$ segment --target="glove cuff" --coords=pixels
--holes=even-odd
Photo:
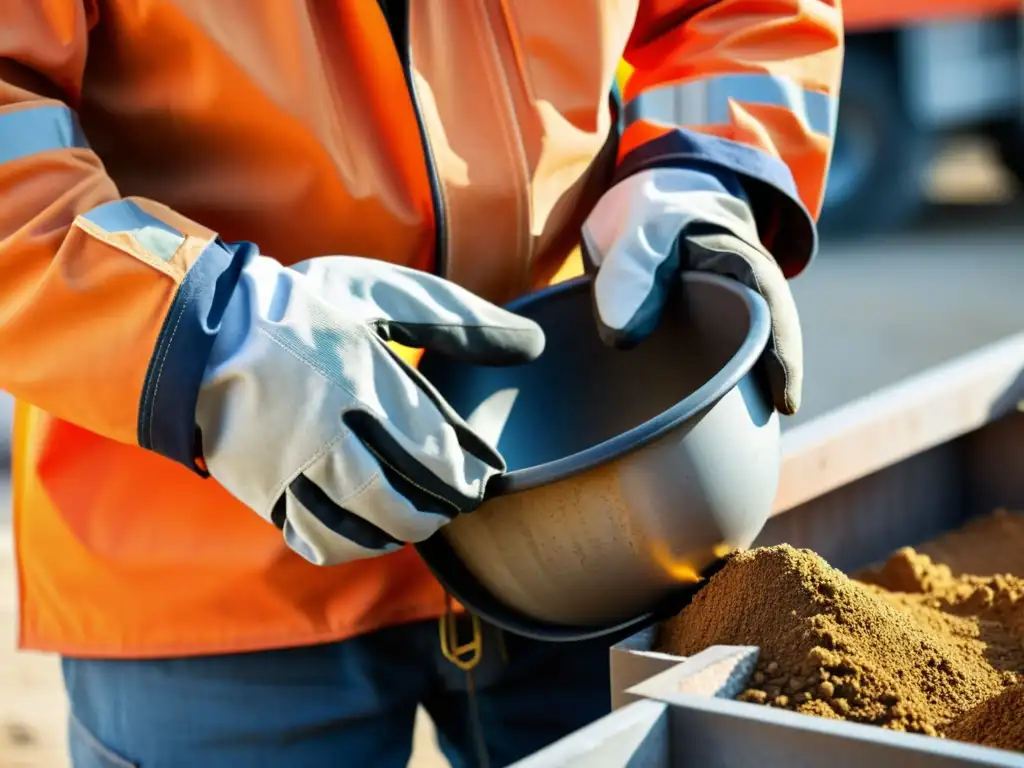
[[[615,178],[618,183],[641,172],[653,169],[696,169],[718,176],[731,173],[742,188],[756,223],[758,239],[777,261],[785,277],[792,278],[801,273],[814,257],[817,249],[817,233],[814,219],[803,203],[790,170],[784,162],[756,148],[724,138],[679,128],[662,135],[632,150],[621,159]]]

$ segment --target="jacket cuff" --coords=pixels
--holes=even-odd
[[[218,238],[211,241],[192,265],[181,284],[161,329],[144,383],[138,422],[138,442],[140,446],[179,463],[204,477],[208,474],[202,461],[202,448],[195,417],[198,394],[214,341],[220,329],[226,307],[238,281],[242,268],[256,249],[251,243],[226,243]]]
[[[782,161],[755,148],[726,139],[680,128],[671,131],[632,150],[621,159],[613,183],[644,170],[655,168],[681,168],[701,171],[714,177],[727,189],[741,188],[755,218],[762,243],[775,259],[787,278],[795,277],[807,267],[817,251],[817,233],[814,219],[800,200],[791,172]]]

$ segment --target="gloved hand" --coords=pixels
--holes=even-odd
[[[478,437],[416,370],[405,364],[385,342],[388,338],[411,347],[426,347],[462,360],[485,364],[520,363],[535,359],[544,348],[544,334],[536,324],[490,304],[458,286],[428,274],[364,258],[322,256],[287,269],[271,258],[255,255],[248,262],[230,300],[204,375],[196,412],[205,462],[211,475],[235,497],[281,529],[289,546],[314,564],[333,564],[379,555],[425,539],[458,514],[472,511],[482,500],[488,479],[506,468],[498,452]]]
[[[582,228],[585,257],[597,272],[594,282],[595,311],[602,339],[611,346],[625,349],[638,343],[655,329],[668,295],[678,287],[683,270],[709,272],[733,278],[761,294],[766,299],[772,315],[772,334],[762,359],[777,411],[793,415],[800,406],[803,379],[802,336],[795,303],[781,269],[760,242],[753,216],[739,182],[724,181],[703,171],[668,168],[641,171],[617,183],[601,198]]]

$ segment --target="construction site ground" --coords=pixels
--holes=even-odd
[[[1013,199],[1013,183],[992,164],[985,146],[968,143],[951,147],[936,166],[930,185],[936,201],[917,228],[898,235],[846,243],[825,243],[813,268],[793,283],[804,327],[806,364],[805,398],[802,412],[786,425],[811,419],[843,403],[1024,328],[1024,201]],[[4,477],[0,474],[0,768],[64,768],[67,764],[64,746],[65,704],[56,661],[52,656],[15,653],[15,583]],[[413,768],[433,768],[446,765],[433,745],[429,722],[424,715],[419,724]],[[0,422],[0,435],[8,428]]]

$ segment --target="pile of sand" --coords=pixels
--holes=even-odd
[[[898,551],[880,570],[864,577],[869,583],[854,581],[810,551],[780,545],[735,555],[708,583],[681,614],[661,627],[660,650],[688,656],[714,644],[759,645],[762,654],[750,687],[740,698],[799,712],[901,730],[1019,748],[1022,741],[1011,720],[991,730],[980,730],[976,721],[1002,697],[1024,698],[1016,684],[1024,682],[1024,580],[1011,576],[983,577],[955,575],[951,570],[910,549]],[[1024,717],[1015,726],[1024,735]]]
[[[1021,721],[1024,710],[1024,684],[1009,687],[998,696],[983,702],[946,726],[945,735],[949,738],[998,748],[1024,751],[1024,726]]]

